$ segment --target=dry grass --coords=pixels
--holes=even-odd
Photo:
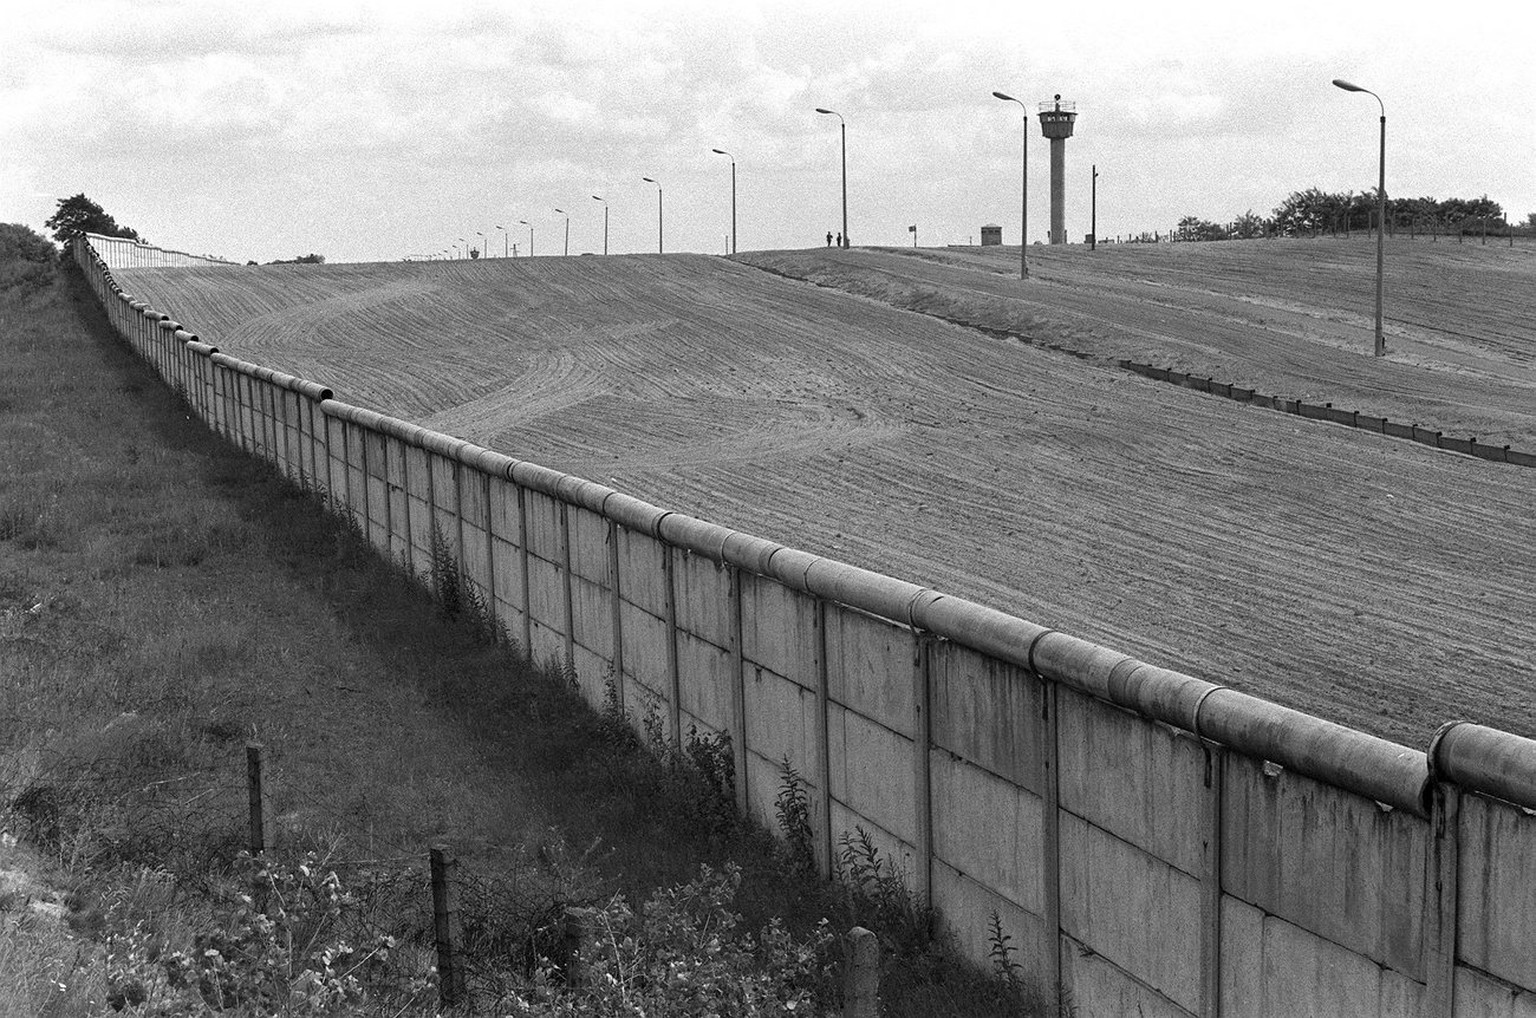
[[[0,606],[0,827],[32,847],[21,870],[65,908],[62,921],[14,921],[17,908],[0,909],[0,1014],[84,1014],[104,1008],[117,946],[145,923],[167,942],[189,943],[213,926],[244,836],[243,744],[253,738],[267,745],[279,844],[291,853],[317,849],[358,875],[419,870],[431,842],[448,841],[462,860],[490,966],[510,961],[507,934],[530,944],[541,911],[626,894],[632,902],[692,878],[700,863],[739,862],[745,878],[735,905],[752,929],[777,914],[798,931],[840,907],[818,882],[794,876],[764,834],[720,821],[706,784],[650,760],[564,685],[440,612],[320,506],[215,439],[112,336],[78,281],[0,307],[0,337],[7,365],[0,388]],[[905,990],[896,972],[889,1014],[1006,1013],[994,984],[948,969]],[[409,936],[426,936],[417,880],[411,905],[391,914]]]

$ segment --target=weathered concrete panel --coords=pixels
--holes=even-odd
[[[712,729],[730,731],[732,715],[731,685],[733,668],[731,655],[726,651],[681,631],[678,635],[678,658],[681,677],[680,690],[681,707],[701,720]]]
[[[491,531],[501,540],[515,546],[519,545],[520,537],[519,513],[516,488],[509,480],[493,475],[490,484],[490,499],[489,510]]]
[[[1168,727],[1063,687],[1058,692],[1059,797],[1062,807],[1196,877],[1201,874],[1208,796],[1216,793],[1206,788],[1207,754],[1199,742]]]
[[[813,691],[817,684],[816,658],[819,646],[819,635],[815,629],[816,610],[814,597],[784,587],[773,580],[743,572],[741,576],[743,653],[745,658]]]
[[[780,838],[784,836],[777,819],[775,803],[782,790],[786,788],[781,758],[766,756],[753,750],[747,753],[748,785],[748,800],[750,810],[757,822]],[[814,775],[807,776],[799,765],[801,789],[806,790],[811,832],[815,833],[820,827],[821,796],[814,782]]]
[[[621,528],[619,532],[619,565],[621,589],[626,599],[650,612],[658,618],[665,618],[667,598],[667,584],[664,563],[665,545],[650,536]]]
[[[572,593],[574,624],[574,639],[590,650],[611,660],[612,646],[612,605],[611,594],[603,585],[578,577],[572,577]]]
[[[431,553],[435,518],[437,530],[451,550],[453,545],[447,534],[442,532],[444,518],[440,515],[435,517],[429,503],[413,496],[407,499],[402,511],[408,518],[396,519],[396,527],[404,527],[408,522],[410,534],[413,566],[418,574],[427,574],[431,568]]]
[[[458,461],[436,454],[430,454],[430,458],[434,505],[441,511],[441,520],[456,518],[458,501],[455,475],[459,465]]]
[[[902,880],[909,889],[913,888],[913,877],[916,857],[913,845],[887,830],[875,820],[850,808],[843,802],[835,798],[831,802],[832,833],[834,858],[841,868],[843,858],[851,849],[856,856],[860,855],[858,830],[864,830],[877,853],[880,864]]]
[[[833,703],[828,710],[828,735],[832,794],[850,807],[909,844],[914,843],[916,835],[915,802],[911,740]]]
[[[1425,870],[1429,837],[1426,822],[1399,810],[1388,810],[1369,800],[1284,770],[1270,776],[1260,762],[1229,753],[1225,758],[1222,839],[1222,888],[1273,914],[1421,981],[1424,977],[1421,954]]]
[[[624,657],[625,671],[661,696],[668,696],[670,688],[669,632],[664,621],[626,603],[621,606],[621,626],[624,643]]]
[[[527,533],[530,552],[548,562],[557,563],[562,562],[560,504],[550,496],[530,489],[524,489],[524,502],[528,520]]]
[[[939,641],[933,645],[930,658],[931,690],[931,733],[934,744],[1038,794],[1042,769],[1042,748],[1039,742],[1043,709],[1043,684],[1015,665],[1005,664],[954,643]]]
[[[486,475],[479,470],[463,466],[461,478],[461,514],[467,527],[485,528],[489,516],[485,487]]]
[[[1263,1016],[1313,1015],[1379,1015],[1381,1001],[1381,968],[1369,959],[1273,915],[1265,915],[1263,922]]]
[[[751,750],[778,764],[788,755],[792,767],[808,781],[814,781],[817,764],[816,738],[817,726],[817,699],[814,693],[780,675],[755,666],[748,666],[744,686],[746,709],[745,714],[747,741]]]
[[[1049,952],[1057,951],[1057,944],[1044,919],[935,858],[933,868],[933,890],[935,906],[966,957],[977,960],[988,958],[991,947],[989,922],[994,911],[998,912],[1004,934],[1011,938],[1010,946],[1016,949],[1011,958],[1020,965],[1025,981],[1037,980],[1037,974],[1048,970]]]
[[[916,641],[910,630],[841,606],[829,604],[826,609],[829,694],[833,701],[863,713],[895,731],[910,735],[913,729],[912,681]]]
[[[402,475],[406,488],[413,497],[425,503],[428,499],[431,489],[430,462],[434,457],[419,447],[398,442],[403,447],[404,453],[402,466],[404,471]],[[395,465],[391,463],[392,471]]]
[[[1264,995],[1263,970],[1263,912],[1247,903],[1224,893],[1220,903],[1221,940],[1219,949],[1220,965],[1220,999],[1222,1015],[1262,1017]]]
[[[590,510],[570,505],[567,509],[568,524],[570,529],[570,550],[572,571],[575,575],[606,583],[610,571],[608,537],[609,521]]]
[[[565,644],[563,634],[544,625],[535,618],[530,627],[531,646],[529,649],[531,658],[540,666],[549,665],[559,667],[565,662]]]
[[[676,585],[676,608],[679,627],[719,647],[729,647],[732,633],[729,571],[705,556],[674,550],[674,577]]]
[[[1118,967],[1097,954],[1092,949],[1065,939],[1062,945],[1062,984],[1068,989],[1075,1013],[1087,1016],[1135,1016],[1139,1018],[1195,1018],[1194,1008],[1186,1009],[1149,987],[1134,979]],[[1197,960],[1197,952],[1191,952],[1191,960]]]
[[[1453,1007],[1456,1018],[1536,1018],[1536,993],[1519,989],[1471,968],[1458,966],[1456,971]]]
[[[605,702],[606,696],[605,684],[610,674],[608,660],[579,644],[575,644],[572,650],[572,658],[575,666],[578,686],[587,702],[597,709],[601,709]]]
[[[536,623],[556,633],[563,634],[565,630],[565,614],[563,581],[557,568],[537,558],[530,558],[528,562],[529,578],[529,595],[532,618]]]
[[[497,537],[493,545],[494,557],[494,583],[497,602],[520,611],[523,599],[521,576],[522,567],[520,554],[516,548]]]
[[[1266,1018],[1288,1018],[1292,1015],[1369,1015],[1378,1018],[1438,1018],[1424,1014],[1424,986],[1393,970],[1380,968],[1364,958],[1230,896],[1222,896],[1221,991],[1222,1014]]]
[[[1525,989],[1536,991],[1536,818],[1513,805],[1477,794],[1464,793],[1461,798],[1458,853],[1460,909],[1458,959]]]
[[[934,856],[1034,914],[1044,913],[1041,866],[1045,855],[1042,798],[939,749],[930,752]]]
[[[1182,1007],[1198,1009],[1200,982],[1198,968],[1201,921],[1199,882],[1157,858],[1063,810],[1060,816],[1061,929]]]

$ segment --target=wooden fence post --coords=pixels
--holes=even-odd
[[[257,856],[270,846],[270,812],[268,808],[269,792],[264,779],[264,748],[261,743],[249,742],[246,748],[248,784],[249,817],[248,830],[248,848],[252,856]]]
[[[434,931],[438,960],[439,996],[443,1005],[452,1006],[464,1000],[466,987],[465,973],[458,952],[462,937],[454,883],[457,873],[457,862],[446,845],[433,845],[430,850],[431,885],[433,901]]]
[[[861,927],[855,927],[849,932],[846,942],[843,1018],[879,1018],[879,944],[875,933]]]

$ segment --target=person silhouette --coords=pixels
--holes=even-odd
[[[837,241],[837,245],[840,249],[843,245],[843,240],[841,231],[836,235]]]
[[[831,248],[833,241],[833,233],[829,230],[826,235],[826,246]]]

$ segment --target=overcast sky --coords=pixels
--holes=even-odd
[[[1079,242],[1090,226],[1090,167],[1097,163],[1100,235],[1167,229],[1185,214],[1224,222],[1250,209],[1265,214],[1294,189],[1366,190],[1376,183],[1379,109],[1372,97],[1331,87],[1342,76],[1379,93],[1388,113],[1387,193],[1395,196],[1491,197],[1520,220],[1536,206],[1536,4],[1476,1],[1430,9],[1407,1],[1098,3],[838,2],[461,3],[450,0],[372,3],[196,0],[0,1],[0,220],[40,227],[59,198],[82,191],[152,240],[172,248],[264,261],[318,251],[332,261],[383,260],[440,252],[486,233],[496,255],[510,242],[541,255],[561,253],[568,211],[571,253],[603,250],[603,196],[610,203],[609,251],[655,251],[658,179],[663,185],[665,249],[723,252],[731,222],[730,152],[735,154],[740,249],[817,245],[841,224],[838,120],[812,111],[826,105],[847,118],[849,230],[854,244],[911,244],[969,243],[991,222],[1014,244],[1019,231],[1020,109],[990,96],[999,89],[1034,104],[1057,93],[1078,106],[1076,136],[1067,143],[1067,234]],[[1030,235],[1043,240],[1048,226],[1049,148],[1033,115],[1029,130]]]

